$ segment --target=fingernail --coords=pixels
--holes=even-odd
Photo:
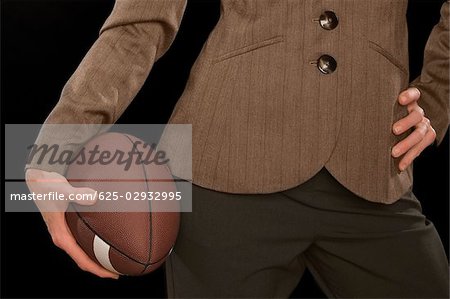
[[[393,148],[392,150],[392,154],[393,156],[397,156],[399,152],[400,151],[396,148]]]
[[[399,126],[395,126],[397,127],[394,127],[394,131],[396,134],[400,133],[401,129]]]

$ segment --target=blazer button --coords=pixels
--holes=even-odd
[[[317,67],[321,73],[322,72],[324,74],[331,74],[335,71],[337,67],[337,63],[335,59],[331,56],[329,55],[322,55],[317,61]]]
[[[327,30],[331,30],[335,29],[338,25],[339,21],[335,13],[331,11],[326,11],[320,16],[319,21],[320,25],[323,29]]]

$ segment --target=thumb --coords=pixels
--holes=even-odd
[[[90,188],[84,187],[77,188],[75,187],[71,187],[70,194],[70,199],[75,203],[80,204],[78,205],[89,206],[94,205],[97,201],[97,191]]]

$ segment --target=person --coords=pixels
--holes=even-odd
[[[193,67],[184,92],[174,110],[169,123],[191,123],[193,131],[193,213],[182,213],[180,233],[175,247],[166,265],[168,297],[288,297],[307,267],[328,297],[448,297],[448,262],[440,239],[432,223],[423,215],[420,203],[412,191],[412,162],[428,145],[441,143],[449,124],[449,0],[443,4],[440,21],[431,32],[425,51],[424,65],[420,76],[409,84],[406,0],[346,1],[222,0],[220,19],[211,33]],[[143,84],[154,64],[170,46],[178,30],[187,0],[116,0],[113,11],[101,28],[99,37],[63,89],[60,99],[45,123],[114,123],[125,110]],[[117,275],[102,268],[89,259],[76,243],[65,224],[64,213],[42,213],[54,243],[68,253],[82,269],[103,277],[117,278]],[[53,179],[64,180],[64,167],[29,163],[26,174],[29,187],[38,194],[51,188],[43,180]],[[74,188],[67,183],[52,187],[63,193],[94,192]],[[81,146],[67,141],[67,148]]]

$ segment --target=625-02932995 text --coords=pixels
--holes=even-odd
[[[120,193],[116,191],[96,192],[92,194],[71,193],[67,195],[59,192],[37,193],[10,193],[10,201],[28,200],[26,201],[80,201],[87,200],[85,201],[93,200],[112,201],[121,200],[134,201],[143,200],[166,201],[164,200],[173,201],[181,201],[181,191],[176,191],[170,192],[164,191],[160,192],[156,191],[140,192],[130,192]]]

